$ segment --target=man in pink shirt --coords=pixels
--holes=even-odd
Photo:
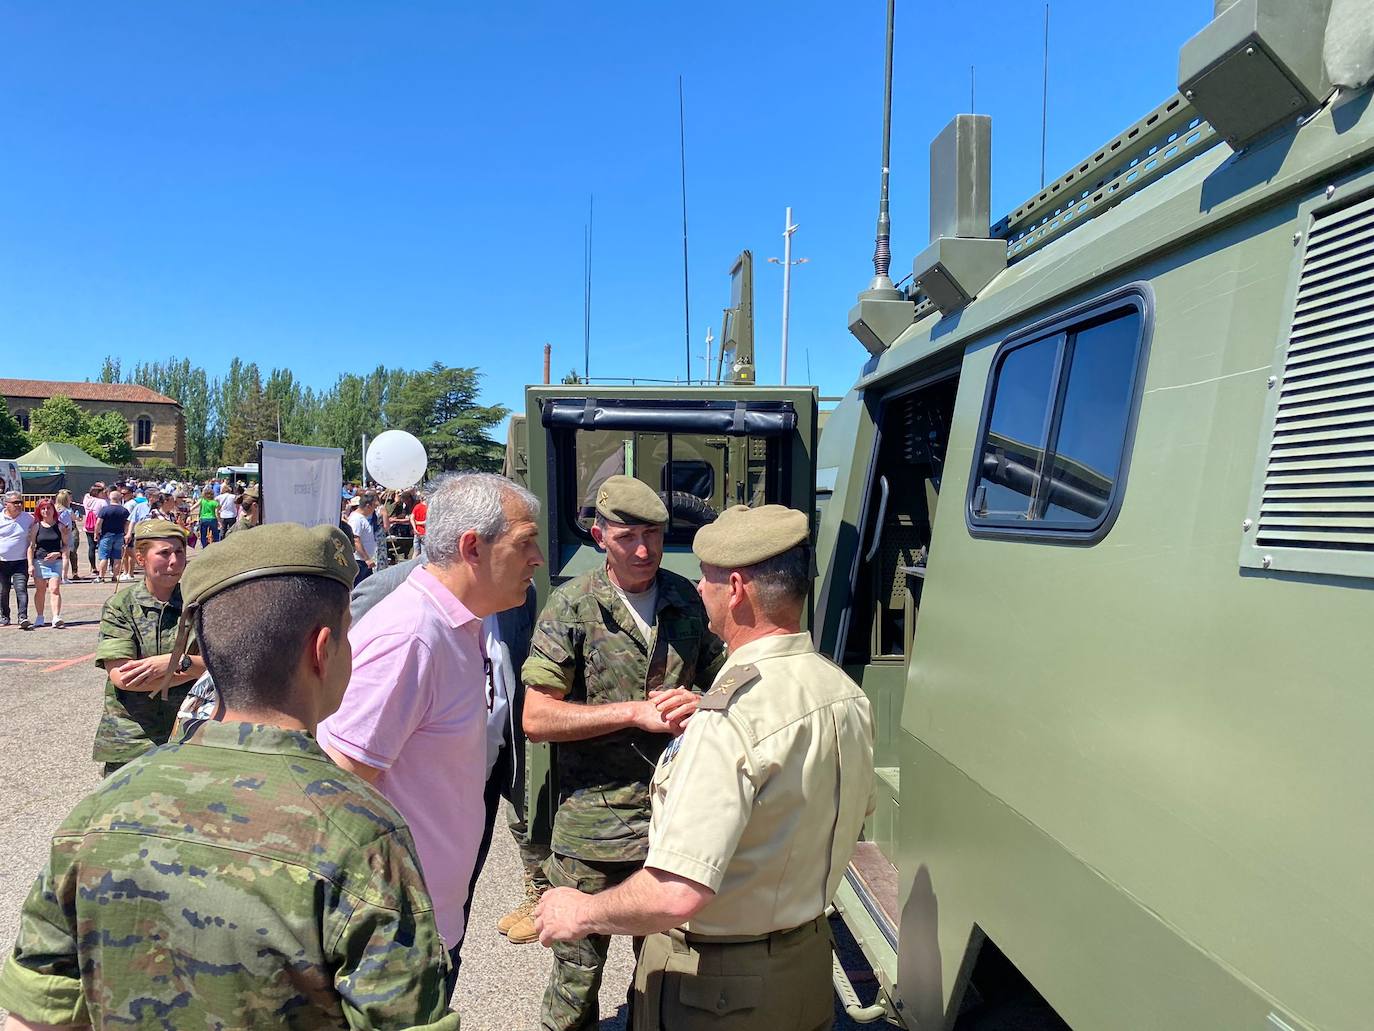
[[[486,729],[491,674],[481,644],[481,619],[522,603],[535,570],[543,563],[535,520],[540,505],[533,495],[506,478],[491,474],[448,475],[433,487],[429,500],[426,555],[428,560],[352,627],[349,637],[354,653],[352,677],[339,710],[319,726],[317,739],[340,766],[370,781],[399,810],[411,828],[440,931],[453,959],[450,994],[456,982],[468,889],[485,825]]]

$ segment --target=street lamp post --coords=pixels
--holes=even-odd
[[[791,257],[792,234],[800,227],[792,222],[792,209],[788,207],[785,214],[784,245],[784,255],[782,259],[771,257],[767,261],[776,264],[781,264],[783,268],[783,299],[781,341],[781,366],[780,383],[785,386],[788,381],[788,350],[790,295],[790,271],[792,266],[805,263],[810,259],[802,258],[793,261]]]

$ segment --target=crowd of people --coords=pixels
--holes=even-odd
[[[872,807],[872,719],[863,691],[815,651],[800,625],[812,569],[807,515],[777,505],[731,509],[697,533],[698,584],[661,568],[667,507],[647,484],[615,475],[597,488],[593,537],[606,563],[556,587],[537,616],[533,579],[541,564],[538,498],[505,477],[477,473],[441,477],[427,492],[380,496],[346,487],[340,528],[270,523],[211,542],[188,564],[192,530],[175,505],[121,525],[143,576],[105,602],[95,660],[106,674],[105,705],[92,749],[107,778],[57,830],[50,859],[24,906],[15,950],[0,972],[0,1001],[15,1026],[136,1023],[154,1011],[169,1025],[457,1028],[453,999],[473,894],[504,797],[525,868],[525,902],[497,924],[512,943],[542,941],[553,953],[539,1021],[549,1031],[597,1027],[599,987],[611,934],[631,936],[637,958],[628,1025],[636,1029],[712,1027],[725,1014],[737,1028],[828,1028],[831,1018],[829,904]],[[538,841],[525,810],[525,737],[556,743],[557,808],[548,840]],[[45,545],[69,552],[55,504],[42,517]],[[216,494],[201,492],[194,532],[223,519]],[[412,553],[379,558],[400,537]],[[243,521],[247,490],[233,497]]]
[[[138,525],[150,518],[168,522],[185,530],[188,545],[216,543],[232,530],[257,524],[259,487],[241,482],[211,481],[200,486],[127,480],[109,484],[95,482],[77,506],[69,489],[36,500],[32,512],[26,511],[24,495],[16,491],[6,492],[0,522],[0,627],[13,626],[15,614],[21,630],[36,630],[49,625],[46,618],[51,595],[52,628],[64,628],[62,584],[89,578],[97,582],[132,583],[141,578],[134,549]],[[83,577],[80,570],[81,534],[86,536],[87,574]],[[29,590],[33,591],[33,619],[29,611]]]

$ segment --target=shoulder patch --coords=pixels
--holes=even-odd
[[[753,664],[745,664],[728,668],[714,687],[703,696],[698,704],[698,710],[725,710],[733,696],[741,688],[759,679],[760,673]]]

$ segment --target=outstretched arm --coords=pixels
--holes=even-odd
[[[674,726],[665,720],[653,700],[593,704],[565,701],[560,690],[542,685],[527,685],[522,725],[528,739],[535,742],[557,742],[586,740],[629,728],[636,728],[652,732],[675,733]]]
[[[577,940],[593,934],[641,936],[667,930],[687,922],[716,895],[709,887],[684,877],[646,866],[617,887],[589,896],[571,888],[552,888],[545,891],[534,913],[541,943],[547,946],[553,942]]]

